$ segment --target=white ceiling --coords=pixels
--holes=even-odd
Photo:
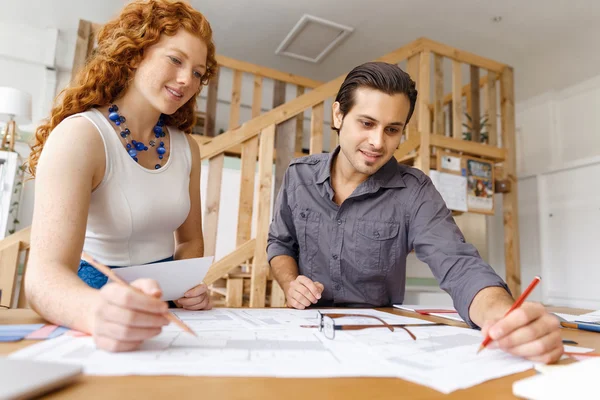
[[[348,71],[351,67],[378,57],[422,36],[488,57],[514,66],[517,79],[517,95],[526,98],[545,90],[558,88],[600,74],[600,57],[594,54],[600,34],[600,1],[596,0],[432,0],[340,0],[334,1],[312,0],[189,0],[195,7],[206,15],[213,28],[218,53],[258,64],[325,81]],[[102,23],[115,16],[127,1],[121,0],[3,0],[0,15],[0,22],[21,23],[34,26],[60,29],[58,66],[67,69],[72,63],[72,48],[79,18]],[[275,50],[290,30],[305,13],[353,27],[355,31],[321,63],[315,64],[276,55]],[[560,73],[546,74],[549,82],[534,80],[519,73],[535,75],[537,70],[551,68],[555,57],[560,58],[565,53],[572,61],[561,59]],[[502,21],[496,24],[490,20],[495,16],[502,16]]]

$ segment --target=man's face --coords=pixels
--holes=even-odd
[[[390,160],[400,143],[402,134],[410,109],[410,101],[405,94],[390,95],[374,89],[363,87],[356,90],[354,94],[354,105],[344,118],[339,109],[339,103],[334,103],[333,110],[334,126],[339,129],[340,154],[356,172],[369,176],[375,173]]]

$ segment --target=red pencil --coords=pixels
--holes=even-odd
[[[514,310],[522,305],[522,304],[533,290],[540,281],[542,279],[538,276],[536,276],[529,285],[526,289],[519,297],[508,311],[506,312],[505,317]],[[492,340],[488,333],[480,346],[477,352],[478,353],[486,347]]]

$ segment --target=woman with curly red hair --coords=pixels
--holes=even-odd
[[[203,246],[200,197],[200,157],[198,145],[189,135],[195,122],[196,96],[213,75],[217,67],[211,27],[205,17],[185,2],[162,0],[137,0],[127,5],[118,17],[105,25],[98,34],[98,46],[71,85],[58,96],[49,119],[36,130],[36,141],[29,159],[29,167],[36,180],[36,195],[32,225],[30,259],[25,281],[26,292],[30,305],[47,320],[92,334],[98,347],[112,351],[134,350],[145,340],[158,334],[168,322],[163,315],[168,306],[160,300],[160,286],[153,280],[139,280],[132,284],[146,293],[142,295],[130,288],[107,282],[107,278],[79,257],[82,250],[111,268],[203,256]],[[211,308],[206,286],[202,285],[192,289],[175,303],[180,307],[194,310]]]

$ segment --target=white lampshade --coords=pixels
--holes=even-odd
[[[12,117],[18,124],[25,124],[31,122],[32,106],[32,102],[31,95],[28,93],[14,88],[6,87],[0,87],[0,119],[5,121]]]

